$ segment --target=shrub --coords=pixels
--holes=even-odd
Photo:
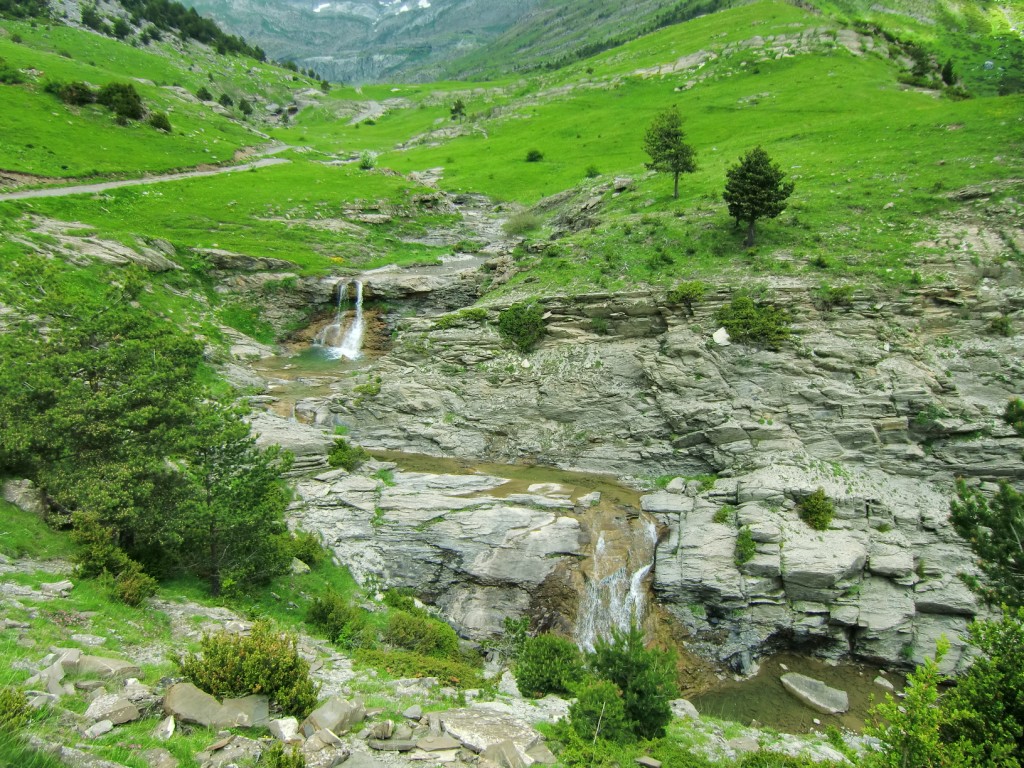
[[[528,151],[525,158],[526,162],[539,162],[543,160],[544,156],[542,152],[534,148],[529,150]]]
[[[306,768],[306,762],[304,756],[295,745],[286,753],[284,749],[284,745],[279,742],[275,742],[261,757],[259,765],[263,768]]]
[[[302,719],[316,707],[319,686],[309,678],[309,664],[298,654],[296,637],[280,632],[269,620],[256,621],[249,636],[239,636],[222,631],[204,636],[200,642],[201,655],[190,653],[172,658],[180,673],[199,688],[218,698],[265,694],[283,713]]]
[[[988,326],[988,332],[994,336],[1009,337],[1013,335],[1012,327],[1010,318],[1005,315],[1001,315],[992,319]]]
[[[9,66],[3,58],[0,58],[0,84],[18,84],[24,82],[24,78],[20,71],[16,68]]]
[[[126,83],[113,82],[102,87],[96,95],[96,101],[110,109],[120,118],[127,120],[137,120],[143,117],[144,109],[142,100],[132,84]]]
[[[1024,399],[1016,398],[1008,402],[1004,412],[1003,418],[1006,423],[1011,426],[1018,435],[1024,436]]]
[[[620,743],[632,740],[633,734],[627,718],[622,692],[612,683],[606,680],[592,680],[581,685],[575,702],[570,706],[569,713],[570,728],[581,738],[593,741],[599,738],[614,742]]]
[[[536,229],[540,227],[541,221],[537,215],[527,211],[524,211],[513,215],[506,220],[502,227],[505,234],[512,236],[519,236]]]
[[[518,688],[524,696],[539,698],[547,694],[571,695],[573,687],[580,679],[582,666],[582,656],[576,645],[567,639],[551,634],[542,634],[527,639],[523,642],[513,671]]]
[[[631,731],[635,736],[646,739],[662,737],[672,717],[669,701],[676,697],[678,691],[675,681],[675,662],[671,653],[645,647],[643,631],[633,622],[626,632],[613,627],[611,640],[599,639],[588,661],[591,669],[597,676],[613,683],[622,691],[626,717]]]
[[[214,100],[212,94],[205,86],[201,86],[196,92],[196,98],[200,100],[205,102]]]
[[[330,466],[343,468],[348,471],[353,471],[371,458],[368,452],[360,446],[351,444],[343,438],[338,438],[328,455],[328,462]]]
[[[518,303],[499,313],[498,324],[498,331],[503,337],[512,342],[517,349],[524,353],[530,351],[543,336],[545,332],[542,307],[535,301],[524,303]]]
[[[327,558],[327,553],[320,539],[316,534],[306,531],[295,531],[289,538],[287,544],[288,551],[291,556],[298,559],[312,567],[319,565]]]
[[[218,99],[218,103],[225,108],[229,108],[234,106],[234,101],[228,94],[224,93]]]
[[[1,687],[0,692],[0,731],[15,731],[22,727],[28,720],[29,708],[27,698],[24,692],[19,689],[11,687]]]
[[[148,598],[156,594],[157,590],[157,584],[156,580],[144,572],[141,565],[131,560],[128,566],[117,575],[113,584],[113,594],[114,598],[131,606],[139,606]]]
[[[599,169],[596,165],[592,164],[585,169],[585,178],[595,178],[600,177],[601,173]]]
[[[436,677],[442,684],[464,689],[480,687],[484,682],[480,670],[464,662],[425,655],[403,650],[357,649],[353,655],[357,661],[382,671],[394,677]]]
[[[51,81],[44,86],[45,91],[58,97],[61,101],[74,106],[81,106],[96,102],[96,94],[85,82],[77,81],[66,83]]]
[[[353,645],[367,623],[367,612],[347,601],[337,592],[331,591],[322,598],[318,597],[311,602],[307,610],[306,621],[321,630],[332,642],[347,646]]]
[[[772,350],[778,350],[790,334],[790,317],[786,310],[771,304],[756,303],[748,296],[740,295],[734,297],[729,305],[723,306],[716,314],[716,321],[727,330],[731,339],[741,343],[750,343]]]
[[[850,307],[852,303],[853,290],[852,286],[847,285],[843,286],[831,286],[827,283],[823,283],[814,291],[813,300],[815,305],[821,312],[828,312],[837,307]]]
[[[360,154],[359,164],[359,168],[363,170],[370,170],[374,168],[375,164],[375,157],[369,152],[364,152]]]
[[[172,126],[166,113],[160,112],[153,112],[150,116],[148,122],[155,129],[168,133],[172,133]]]
[[[691,316],[694,314],[693,305],[701,300],[704,296],[708,288],[707,284],[699,280],[682,282],[667,292],[667,301],[672,304],[683,306]]]
[[[387,625],[382,634],[383,640],[393,646],[422,655],[455,660],[460,657],[458,637],[453,629],[443,622],[430,617],[398,610],[390,613]]]
[[[713,522],[720,524],[728,524],[735,512],[735,508],[727,504],[721,507],[714,513]]]
[[[425,610],[421,607],[416,605],[415,597],[408,591],[404,589],[387,589],[383,596],[383,603],[387,606],[396,610],[415,615],[428,616]]]
[[[834,503],[825,495],[824,490],[820,488],[803,499],[798,506],[798,514],[810,527],[816,530],[827,530],[834,516]]]
[[[243,115],[248,116],[252,114],[253,108],[249,102],[245,98],[241,98],[238,104],[238,109]]]
[[[756,545],[749,526],[744,526],[740,530],[736,538],[734,559],[737,566],[741,566],[752,559],[756,553]]]

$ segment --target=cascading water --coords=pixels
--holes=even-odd
[[[354,281],[355,293],[354,315],[346,328],[345,323],[348,283],[339,284],[336,314],[334,320],[317,334],[313,341],[314,346],[322,347],[327,356],[334,359],[346,358],[353,361],[361,356],[361,349],[364,332],[363,301],[363,287],[361,281]]]
[[[642,622],[647,612],[647,589],[646,580],[653,567],[657,536],[656,526],[653,520],[645,516],[632,522],[616,520],[614,524],[599,531],[589,567],[589,577],[583,590],[577,616],[575,638],[578,646],[591,652],[598,638],[610,636],[612,628],[628,631],[631,621]]]

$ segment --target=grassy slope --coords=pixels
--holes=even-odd
[[[4,20],[0,24],[9,35],[0,35],[0,57],[13,67],[31,71],[25,84],[0,86],[0,133],[6,138],[0,145],[0,169],[56,177],[75,177],[97,174],[135,174],[230,160],[237,149],[265,141],[248,125],[213,113],[209,107],[181,99],[163,86],[180,86],[193,93],[204,85],[216,95],[227,92],[236,102],[243,97],[288,102],[293,91],[311,86],[309,79],[292,80],[292,73],[245,58],[216,56],[201,46],[191,45],[184,51],[175,50],[169,41],[139,49],[85,30]],[[141,122],[124,127],[116,125],[109,111],[97,106],[71,108],[41,89],[48,80],[83,80],[96,86],[139,78],[133,82],[149,109],[168,112],[175,131],[169,136]],[[23,43],[12,42],[12,35],[19,35]]]

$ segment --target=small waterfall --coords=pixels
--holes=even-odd
[[[592,651],[598,638],[609,637],[612,627],[627,631],[632,620],[643,622],[647,611],[647,586],[645,582],[653,567],[657,533],[655,522],[644,515],[632,524],[626,521],[618,522],[611,528],[602,528],[599,532],[590,563],[590,575],[582,592],[577,618],[575,636],[577,644],[585,650]],[[609,542],[613,537],[616,541],[613,547]]]
[[[331,323],[318,332],[313,341],[314,346],[323,347],[327,356],[336,359],[344,358],[354,360],[360,358],[364,328],[363,305],[363,287],[361,281],[354,281],[356,296],[354,315],[346,328],[345,322],[348,287],[348,283],[339,283],[335,318]]]

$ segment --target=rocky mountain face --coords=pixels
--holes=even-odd
[[[651,587],[656,602],[701,654],[745,670],[756,657],[777,649],[796,648],[902,665],[931,654],[941,633],[954,642],[944,663],[952,670],[965,662],[964,630],[983,610],[960,577],[974,572],[972,553],[947,523],[954,478],[961,476],[991,489],[996,478],[1017,479],[1024,473],[1024,441],[1001,419],[1006,402],[1024,389],[1024,366],[1015,340],[988,333],[990,319],[1024,309],[1020,270],[1011,261],[983,273],[951,259],[946,283],[897,291],[860,288],[849,307],[824,312],[815,305],[814,286],[795,278],[771,278],[765,289],[797,319],[794,338],[778,353],[714,339],[716,311],[731,295],[724,284],[688,313],[655,290],[542,298],[548,335],[537,350],[525,356],[508,350],[493,326],[499,306],[490,307],[490,322],[467,315],[438,322],[438,312],[464,300],[480,271],[453,273],[433,284],[385,274],[363,276],[366,296],[388,296],[395,342],[389,352],[369,362],[366,374],[338,382],[337,395],[298,402],[296,416],[316,427],[344,424],[363,446],[481,461],[528,462],[641,479],[677,478],[640,500],[640,509],[619,505],[603,523],[575,499],[540,489],[511,500],[496,497],[497,480],[476,476],[396,473],[394,487],[367,475],[327,474],[301,483],[294,513],[300,525],[317,530],[359,577],[413,587],[438,604],[452,621],[479,638],[498,631],[501,617],[530,614],[561,628],[580,626],[582,593],[597,576],[583,567],[611,519],[653,520],[656,544],[653,564],[636,578]],[[819,488],[835,503],[836,517],[827,531],[814,531],[797,516],[798,503]],[[757,549],[752,559],[737,565],[736,543],[740,528],[748,528]],[[967,226],[960,234],[982,248],[985,233]],[[627,576],[640,573],[642,563],[622,561]],[[422,295],[432,284],[440,301],[432,305]],[[499,257],[485,274],[501,273]]]

